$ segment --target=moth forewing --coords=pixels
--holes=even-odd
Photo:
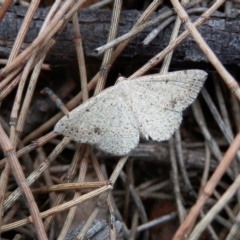
[[[126,81],[122,76],[115,85],[101,92],[70,112],[68,117],[63,117],[55,126],[54,131],[60,133],[78,142],[95,144],[103,150],[110,153],[120,155],[129,153],[139,143],[139,134],[143,135],[147,139],[151,139],[159,141],[167,140],[180,125],[182,118],[182,112],[186,107],[192,103],[197,96],[208,74],[201,70],[185,70],[160,75],[160,74],[147,75],[137,78],[132,81]]]

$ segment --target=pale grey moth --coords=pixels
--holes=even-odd
[[[147,75],[128,81],[121,76],[115,85],[103,91],[98,95],[93,97],[70,112],[68,116],[64,116],[55,126],[54,131],[81,143],[87,143],[95,145],[106,152],[118,155],[124,155],[129,153],[132,149],[136,147],[141,136],[148,140],[149,138],[153,140],[160,141],[167,140],[179,126],[182,120],[182,111],[194,101],[202,87],[204,82],[207,77],[207,73],[201,70],[185,70],[160,75],[160,74]]]

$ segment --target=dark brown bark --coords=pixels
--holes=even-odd
[[[240,22],[236,19],[226,19],[213,17],[199,28],[201,33],[204,38],[223,64],[240,64]],[[111,14],[109,10],[84,10],[79,13],[85,52],[86,56],[95,57],[94,49],[106,43],[109,28],[110,24]],[[0,24],[0,58],[8,58],[12,46],[27,8],[19,7],[12,7]],[[133,38],[130,45],[121,56],[128,57],[140,56],[143,58],[150,58],[163,49],[168,43],[172,27],[170,24],[147,48],[142,48],[141,43],[145,36],[149,33],[151,29],[147,29],[142,33]],[[52,63],[61,62],[68,62],[76,59],[76,53],[73,40],[72,25],[70,22],[64,32],[57,38],[57,43],[47,57],[47,61]],[[195,62],[207,62],[207,60],[203,55],[192,38],[188,38],[185,42],[178,47],[174,53],[173,62],[182,62],[186,61]],[[31,43],[37,35],[49,9],[44,8],[38,10],[35,16],[30,29],[25,40],[26,45]],[[140,15],[142,13],[132,10],[130,11],[123,11],[121,15],[121,20],[119,26],[119,36],[129,31]],[[191,19],[196,19],[196,16]]]

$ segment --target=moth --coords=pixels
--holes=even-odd
[[[139,144],[140,137],[157,141],[163,141],[169,139],[174,132],[179,126],[182,120],[182,111],[190,105],[195,100],[203,85],[207,77],[207,72],[200,70],[186,70],[182,71],[178,71],[165,74],[157,74],[142,76],[130,81],[120,77],[115,85],[106,89],[99,94],[91,98],[73,110],[66,116],[59,120],[53,130],[77,142],[92,144],[109,153],[116,155],[123,155],[127,154]]]

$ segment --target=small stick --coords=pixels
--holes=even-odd
[[[94,210],[89,217],[84,225],[84,226],[81,231],[78,235],[76,239],[84,239],[84,235],[85,236],[88,229],[92,222],[96,217],[100,209],[103,205],[106,200],[107,196],[108,198],[108,193],[103,193],[105,194],[100,195],[98,199],[96,208]],[[117,179],[117,178],[126,162],[128,158],[128,156],[126,156],[120,159],[109,180],[112,184],[113,186]]]
[[[112,190],[112,186],[110,185],[108,185],[92,191],[79,197],[80,198],[75,199],[54,207],[50,209],[39,214],[39,217],[44,218],[66,210],[83,202],[107,192]],[[33,222],[32,218],[30,217],[27,218],[10,224],[5,225],[1,227],[2,232],[5,232]],[[41,239],[43,238],[38,238]]]
[[[40,177],[42,173],[59,154],[60,154],[66,144],[67,145],[70,141],[70,139],[68,138],[63,138],[62,142],[54,150],[48,157],[35,171],[30,174],[26,180],[28,185],[30,185]],[[4,212],[10,207],[11,207],[14,202],[15,201],[20,197],[21,193],[20,189],[18,187],[4,202],[3,212]]]
[[[177,154],[178,162],[179,166],[179,170],[183,179],[184,184],[184,188],[183,188],[185,192],[189,195],[193,197],[196,197],[196,192],[195,192],[188,176],[185,163],[183,157],[182,143],[181,136],[179,128],[175,133],[175,143]],[[210,164],[210,156],[209,158],[209,166]]]
[[[176,16],[172,16],[164,21],[156,28],[146,37],[142,43],[143,46],[145,46],[149,44],[161,31],[173,21],[176,19]],[[190,14],[201,13],[205,12],[208,8],[200,7],[202,8],[195,8],[187,10],[187,13]],[[226,15],[219,12],[217,12],[212,15],[214,16],[216,15],[220,17],[224,17]],[[189,3],[188,5],[185,7],[189,7]]]
[[[220,162],[222,158],[222,154],[218,146],[218,145],[212,136],[207,127],[203,114],[200,104],[198,100],[197,100],[192,104],[192,108],[194,116],[200,128],[203,135],[207,142],[209,147],[211,150],[213,154],[217,159]]]
[[[5,87],[0,94],[0,99],[4,99],[18,84],[21,78],[21,74],[18,74],[15,79],[9,84]],[[39,54],[37,54],[37,56],[34,61],[31,67],[32,68],[43,56],[55,43],[55,40],[51,40],[46,44]],[[26,95],[26,98],[30,98],[31,96]],[[5,86],[5,81],[7,78],[3,80]],[[18,122],[19,122],[21,118],[20,118],[21,116],[20,115]],[[9,77],[11,75],[10,73]]]
[[[201,180],[201,187],[199,193],[200,194],[202,190],[205,186],[207,182],[208,176],[209,178],[210,162],[211,152],[206,142],[205,143],[205,164],[204,169]]]
[[[133,185],[131,183],[129,187],[129,188],[131,195],[132,198],[138,210],[140,219],[141,219],[142,223],[147,223],[148,221],[147,214],[139,194],[138,193],[135,189]],[[126,176],[124,172],[122,171],[121,170],[120,177],[124,184],[126,183]],[[149,239],[149,233],[150,232],[146,231],[144,236],[143,239]]]
[[[52,139],[54,139],[57,135],[56,133],[52,132],[49,133],[33,142],[29,145],[21,149],[16,152],[16,156],[19,158],[25,154],[30,152],[35,149],[39,147],[41,147]],[[7,158],[5,158],[0,161],[0,169],[3,168],[7,160]]]
[[[20,64],[21,64],[23,60],[28,59],[33,50],[42,43],[47,39],[45,38],[50,38],[55,34],[61,29],[61,27],[65,25],[66,21],[67,20],[79,9],[86,0],[80,0],[76,2],[74,6],[65,16],[65,18],[62,18],[63,16],[72,4],[73,0],[71,2],[70,0],[65,2],[64,3],[61,8],[52,20],[48,26],[29,46],[10,63],[3,69],[0,72],[0,78],[1,80],[3,76],[7,74],[15,68]]]
[[[1,124],[0,126],[0,144],[8,160],[7,165],[9,165],[21,191],[21,192],[24,196],[25,197],[28,204],[29,212],[30,210],[31,215],[38,239],[45,239],[47,240],[47,236],[44,228],[42,220],[39,217],[40,212],[39,211],[36,203],[27,183],[21,167],[19,163],[15,152],[12,147],[10,140],[7,136],[2,128]]]
[[[21,204],[20,202],[16,202],[16,204],[7,212],[2,221],[2,222],[1,226],[6,224],[11,221],[12,221],[12,220],[15,215],[19,210],[20,206],[21,208]]]
[[[205,186],[207,182],[207,180],[209,176],[210,165],[210,161],[211,153],[209,148],[206,142],[205,143],[205,164],[203,174],[201,180],[201,186],[199,191],[199,195],[201,194],[202,190]],[[214,240],[219,240],[219,239],[212,226],[210,224],[207,229],[209,233]],[[202,218],[206,217],[205,216],[203,209],[200,213],[200,217]]]
[[[151,43],[161,31],[165,28],[172,22],[177,18],[174,16],[171,17],[162,22],[159,26],[149,33],[149,35],[143,40],[142,44],[144,47],[150,44],[150,41]]]
[[[127,177],[125,182],[125,186],[124,209],[123,214],[124,222],[128,222],[129,212],[130,193],[130,185],[133,185],[133,159],[130,158],[127,164],[126,165],[127,173]]]
[[[204,219],[201,220],[197,225],[194,230],[191,234],[188,239],[191,240],[198,239],[198,238],[200,235],[208,225],[215,217],[217,213],[219,213],[235,194],[239,187],[240,181],[240,175],[239,175],[229,188],[226,191],[222,196],[220,200],[209,210]],[[238,149],[240,146],[238,142],[238,144]],[[240,143],[240,138],[238,140]]]
[[[0,82],[0,90],[2,91],[14,77],[18,77],[20,80],[20,76],[17,76],[17,74],[22,70],[19,68],[9,74],[4,80]],[[2,96],[1,99],[2,101]]]
[[[158,225],[169,221],[176,218],[177,217],[177,213],[175,212],[173,212],[167,215],[161,216],[161,217],[148,222],[148,223],[143,224],[137,227],[137,232],[145,231],[147,229],[154,227]]]
[[[233,223],[237,220],[234,218],[236,218],[234,213],[230,207],[226,204],[224,207],[224,209],[226,212],[231,222]],[[217,200],[220,200],[221,199],[221,195],[219,194],[217,190],[214,190],[213,194]]]
[[[240,109],[239,102],[235,95],[231,94],[231,99],[230,97],[231,102],[231,106],[233,114],[233,119],[235,127],[235,129],[238,129],[236,130],[240,129]]]
[[[3,4],[0,9],[0,22],[1,22],[5,15],[7,11],[11,5],[13,1],[11,0],[5,0],[3,3]]]
[[[30,4],[27,12],[22,23],[21,27],[18,32],[18,34],[15,41],[11,51],[10,55],[8,59],[8,65],[15,59],[19,52],[27,32],[30,26],[31,22],[40,2],[40,0],[32,0]]]
[[[69,183],[65,183],[54,185],[39,188],[35,189],[31,189],[34,194],[43,194],[51,192],[55,192],[68,191],[76,190],[77,191],[85,189],[98,188],[105,186],[106,186],[110,183],[107,181],[100,181],[96,182],[85,182]]]
[[[86,8],[86,9],[90,9],[93,10],[98,9],[112,2],[114,0],[103,0],[98,2],[94,4],[93,4]]]
[[[186,28],[192,36],[200,48],[208,59],[213,65],[216,69],[224,81],[231,91],[234,91],[235,94],[240,101],[240,90],[239,86],[237,82],[224,67],[216,56],[211,49],[206,43],[199,32],[197,30],[195,25],[190,20],[188,15],[184,9],[179,2],[179,1],[175,0],[171,0],[171,2],[175,9],[178,15],[184,24]],[[218,0],[214,3],[215,7],[213,10],[214,11],[224,3],[224,0]]]
[[[107,51],[105,52],[102,63],[100,69],[99,73],[99,77],[98,82],[95,89],[94,94],[95,95],[97,94],[104,89],[105,84],[108,72],[111,65],[110,62],[112,56],[113,50],[113,48],[111,48]],[[119,23],[121,8],[122,4],[122,0],[115,0],[112,14],[110,30],[109,29],[109,34],[107,42],[109,42],[116,38]]]
[[[80,27],[78,15],[79,14],[75,13],[72,18],[73,22],[74,39],[76,47],[77,57],[78,61],[78,65],[80,74],[80,81],[82,90],[82,94],[83,96],[82,98],[84,103],[89,97],[88,94],[87,79],[87,75],[85,61],[83,46],[81,33],[80,31]]]
[[[175,154],[174,147],[173,137],[171,137],[169,141],[170,160],[171,162],[171,177],[173,184],[174,188],[174,192],[176,204],[177,205],[179,220],[181,224],[184,220],[186,215],[186,211],[183,205],[182,200],[180,188],[179,183],[179,178],[178,174],[177,163]]]
[[[46,169],[43,173],[43,177],[45,181],[46,187],[46,188],[50,188],[53,184],[53,182],[51,178],[51,175],[49,169]],[[37,160],[39,164],[40,162],[39,166],[46,158],[46,155],[43,149],[44,148],[38,148],[36,151],[38,155],[37,156]],[[49,192],[50,207],[52,207],[55,200],[57,196],[55,192]],[[33,194],[33,191],[32,192]]]
[[[227,237],[226,236],[226,240],[230,240],[239,239],[240,235],[239,226],[240,217],[240,213],[239,211],[235,219],[234,218],[234,222],[235,222],[230,231]]]
[[[60,109],[61,109],[61,110],[64,114],[68,116],[69,112],[65,105],[64,104],[61,100],[50,88],[46,87],[39,93],[48,95],[49,98],[54,102],[55,102],[56,106]]]
[[[159,15],[152,20],[149,21],[138,26],[139,27],[134,28],[127,33],[106,44],[102,46],[97,48],[94,50],[97,54],[98,55],[102,54],[102,53],[111,48],[128,39],[141,32],[145,29],[167,18],[171,16],[174,12],[175,11],[168,9],[170,10],[163,9]]]
[[[82,158],[83,158],[86,146],[86,144],[79,144],[78,147],[80,148],[75,151],[74,156],[65,178],[65,183],[71,183],[73,180],[77,172],[78,167]],[[55,206],[57,206],[63,202],[65,198],[66,194],[65,192],[59,194],[57,199],[55,203],[54,202]],[[54,219],[54,215],[52,215],[45,219],[44,223],[47,229],[49,227]],[[51,154],[55,154],[54,153],[56,149],[55,148]],[[64,137],[63,140],[65,139]],[[59,147],[59,144],[58,145]]]
[[[139,214],[137,209],[135,209],[132,220],[131,229],[130,233],[129,240],[134,240],[136,239],[137,229],[138,224]]]
[[[229,134],[233,140],[234,137],[230,121],[228,112],[226,106],[226,105],[221,88],[220,87],[220,83],[217,78],[216,74],[213,74],[212,77],[213,77],[213,81],[215,88],[217,98],[218,102],[218,103],[222,117],[226,127],[227,127]]]
[[[41,68],[42,70],[49,71],[52,69],[52,66],[49,64],[44,63]],[[1,59],[0,57],[0,65],[6,65],[7,64],[7,60],[5,59]],[[20,69],[19,70],[20,72]]]
[[[194,223],[198,215],[205,203],[208,198],[210,197],[219,181],[231,163],[240,147],[240,133],[238,133],[234,140],[221,161],[213,174],[203,190],[202,194],[201,195],[198,199],[196,203],[191,209],[187,217],[183,223],[179,228],[175,234],[173,240],[180,240],[184,238],[188,232],[190,228]],[[238,190],[239,186],[240,176],[238,176],[232,185],[228,189],[222,197],[221,200],[226,199],[226,195],[229,200],[233,195],[234,195],[236,190]],[[211,210],[205,215],[209,217]],[[216,209],[216,207],[217,203],[212,209]],[[224,200],[224,204],[226,203]],[[207,226],[209,222],[208,221]],[[197,238],[192,238],[195,239]]]
[[[231,132],[229,132],[227,127],[226,127],[224,122],[219,112],[210,96],[205,87],[203,87],[201,91],[201,93],[211,112],[216,122],[222,133],[229,145],[232,143],[233,139],[231,136]],[[240,159],[240,153],[236,156],[238,156],[238,159]]]
[[[126,236],[130,235],[129,234],[129,232],[122,218],[121,214],[116,206],[116,205],[113,199],[112,194],[111,192],[107,198],[107,203],[109,210],[109,214],[113,215],[111,214],[114,212],[117,217],[122,223],[123,227],[123,231]],[[106,166],[104,163],[101,168],[99,164],[99,163],[96,158],[92,151],[90,152],[91,156],[92,164],[96,173],[97,176],[100,181],[105,180],[103,179],[108,178],[107,175]],[[112,232],[113,231],[110,231],[110,235]]]
[[[89,159],[89,154],[90,148],[91,147],[87,146],[84,151],[84,155],[80,162],[79,173],[77,182],[83,183],[86,176],[86,175]],[[61,232],[58,237],[58,240],[64,240],[66,235],[67,234],[77,210],[77,207],[79,206],[75,206],[71,208],[70,207],[68,214],[66,218],[63,226]],[[81,197],[81,193],[82,192],[79,191],[75,192],[73,199],[77,199],[80,195]],[[76,151],[80,153],[78,154],[81,154],[82,149],[80,145],[82,144],[78,144],[78,147]]]

